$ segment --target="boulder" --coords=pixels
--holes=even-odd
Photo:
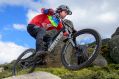
[[[3,72],[4,70],[4,68],[2,67],[0,67],[0,72]]]
[[[119,35],[115,35],[117,36],[113,36],[110,41],[109,43],[110,51],[110,56],[113,60],[114,62],[119,64]]]
[[[111,37],[113,37],[117,35],[119,35],[119,26],[114,33],[113,33]]]
[[[100,54],[99,54],[96,59],[95,59],[93,63],[94,65],[102,67],[107,66],[108,63],[106,59]]]
[[[55,48],[46,58],[47,62],[47,66],[50,67],[61,67],[62,66],[61,57],[61,52],[64,45],[65,44],[61,41],[60,41]]]
[[[24,75],[14,76],[7,78],[3,78],[6,79],[61,79],[61,78],[57,76],[47,72],[33,72],[35,73],[26,74]]]

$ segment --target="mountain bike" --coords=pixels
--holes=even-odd
[[[85,67],[89,66],[94,61],[98,55],[101,47],[101,39],[100,35],[96,30],[92,29],[83,29],[76,32],[77,33],[72,33],[71,29],[70,31],[69,29],[70,25],[66,23],[63,20],[62,23],[64,27],[52,38],[52,40],[48,46],[47,51],[48,49],[49,54],[53,51],[55,47],[61,39],[63,36],[63,32],[66,31],[70,34],[68,36],[67,38],[63,40],[64,44],[64,45],[61,52],[61,61],[65,68],[72,70],[78,70]],[[12,70],[13,75],[16,75],[18,72],[26,69],[26,71],[30,73],[31,72],[33,72],[37,64],[38,65],[43,65],[43,63],[40,63],[44,60],[39,56],[41,55],[37,56],[36,55],[35,49],[31,48],[26,50],[18,57],[13,66],[13,72]],[[55,53],[57,53],[56,51]]]

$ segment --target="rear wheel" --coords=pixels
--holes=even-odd
[[[76,35],[75,40],[77,47],[73,47],[71,43],[72,42],[67,41],[64,46],[61,54],[61,59],[64,66],[69,69],[73,70],[77,70],[87,66],[91,64],[96,58],[98,56],[101,45],[101,38],[98,32],[92,29],[85,29],[78,31]]]
[[[34,64],[33,59],[34,54],[35,56],[35,49],[28,49],[26,50],[18,57],[13,66],[13,72],[12,70],[13,75],[17,75],[19,71],[20,74],[20,71],[26,70],[26,72],[30,72]]]

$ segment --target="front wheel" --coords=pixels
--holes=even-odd
[[[92,29],[85,29],[78,31],[74,39],[76,40],[74,40],[77,46],[78,47],[73,47],[71,43],[72,42],[67,41],[64,46],[61,54],[61,59],[62,63],[67,69],[76,70],[80,69],[84,67],[88,66],[95,60],[99,53],[101,46],[101,38],[98,32]]]

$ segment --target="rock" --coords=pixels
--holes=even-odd
[[[93,63],[94,65],[103,67],[106,66],[108,65],[106,64],[108,64],[106,59],[100,54],[99,54]]]
[[[113,63],[113,61],[111,57],[110,56],[110,51],[109,44],[105,44],[107,45],[102,45],[101,50],[102,51],[101,55],[107,60],[108,64]]]
[[[114,33],[113,33],[111,37],[113,37],[117,35],[119,35],[119,26]]]
[[[6,79],[61,79],[61,78],[55,75],[45,72],[34,72],[34,73],[22,75],[9,77],[10,78],[3,78]]]
[[[113,60],[115,63],[119,64],[119,35],[115,35],[117,36],[112,37],[109,43],[110,51],[110,56]]]
[[[102,45],[108,45],[110,40],[110,38],[105,38],[107,39],[102,39]]]
[[[50,67],[61,67],[62,66],[61,57],[61,52],[64,45],[65,44],[61,41],[60,41],[55,48],[54,51],[49,54],[46,59],[47,59],[47,66]]]
[[[0,67],[0,72],[3,72],[4,70],[4,68],[2,67]]]

